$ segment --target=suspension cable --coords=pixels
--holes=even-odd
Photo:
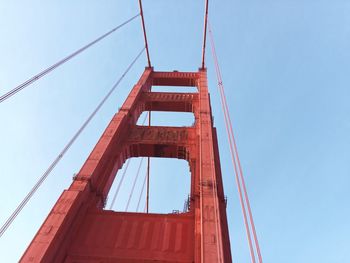
[[[126,165],[125,169],[124,170],[120,180],[117,187],[116,192],[115,192],[111,203],[109,207],[110,211],[112,208],[113,207],[118,195],[122,184],[128,168],[129,166],[130,160],[132,159],[128,159]],[[146,115],[143,120],[142,124],[143,126],[147,118],[147,115]]]
[[[143,208],[144,213],[147,213],[147,203],[145,201],[144,210]]]
[[[138,202],[136,210],[137,213],[139,210],[139,206],[141,201],[145,186],[147,177],[147,172],[146,172],[143,183],[142,188],[140,193]]]
[[[141,19],[143,32],[145,45],[146,49],[147,59],[148,63],[148,67],[151,67],[150,55],[149,54],[148,43],[147,38],[145,25],[144,18],[142,3],[142,2],[143,1],[139,0],[139,4]]]
[[[215,69],[217,74],[218,82],[218,88],[220,93],[220,97],[222,104],[221,104],[224,115],[226,129],[228,136],[231,155],[232,160],[234,167],[236,182],[238,189],[239,197],[242,209],[248,242],[252,262],[255,263],[255,258],[254,249],[252,243],[251,235],[250,231],[249,224],[247,217],[245,204],[242,193],[240,179],[234,152],[232,144],[232,140],[230,130],[228,126],[229,125],[227,113],[226,108],[225,99],[222,92],[222,82],[221,75],[220,71],[218,67],[218,63],[216,63],[217,59],[211,29],[209,24],[210,43],[211,42],[212,51],[215,64]]]
[[[128,209],[130,204],[131,199],[133,195],[136,183],[140,173],[141,166],[143,162],[144,158],[141,158],[138,168],[133,184],[132,188],[130,192],[127,204],[125,210],[126,213]]]
[[[44,76],[63,64],[84,51],[90,47],[111,34],[130,22],[139,16],[141,14],[137,14],[111,30],[96,39],[88,44],[77,50],[71,54],[59,61],[42,71],[14,88],[8,92],[0,96],[0,103],[6,100],[14,95],[21,90],[35,82]]]
[[[116,191],[114,195],[111,203],[109,209],[111,210],[114,205],[114,204],[119,193],[120,188],[122,184],[126,173],[130,162],[130,159],[128,159],[124,170],[120,180],[117,187]]]
[[[255,257],[250,230],[249,226],[249,222],[247,216],[246,207],[243,196],[239,174],[235,157],[235,153],[233,150],[233,148],[230,131],[228,125],[228,117],[223,103],[222,105],[224,115],[226,130],[229,137],[229,146],[232,160],[234,168],[236,184],[238,189],[239,197],[243,215],[246,232],[252,263],[256,263]],[[219,87],[220,96],[221,100],[223,100],[223,96],[222,91]]]
[[[73,144],[85,128],[93,118],[113,92],[117,87],[121,81],[129,71],[141,55],[146,48],[142,48],[142,49],[128,67],[122,75],[112,87],[111,89],[105,96],[88,118],[79,129],[55,159],[33,187],[14,211],[11,215],[1,227],[0,230],[0,237],[1,237],[14,220],[31,198],[45,180],[62,158],[68,150]]]
[[[254,251],[252,247],[250,233],[247,218],[245,206],[243,200],[241,186],[242,185],[244,196],[246,203],[247,208],[255,245],[258,256],[259,262],[263,263],[259,244],[257,236],[254,222],[249,200],[242,169],[240,161],[237,147],[233,131],[232,126],[230,115],[228,108],[224,87],[222,80],[221,73],[216,53],[215,46],[211,29],[210,24],[208,24],[213,57],[215,64],[215,69],[217,74],[218,82],[218,88],[220,92],[220,96],[225,119],[226,130],[228,135],[230,146],[230,150],[236,176],[236,181],[238,188],[242,208],[245,222],[252,260],[252,262],[255,262],[255,256]],[[238,164],[238,169],[236,168]]]
[[[150,166],[151,162],[150,157],[147,157],[147,181],[146,198],[146,209],[147,215],[149,212],[149,201],[150,185]],[[150,128],[151,124],[151,111],[149,111],[148,114],[148,125]],[[151,89],[150,87],[150,91],[151,93]]]
[[[255,226],[251,209],[250,204],[249,197],[248,195],[244,177],[243,172],[240,161],[236,142],[232,127],[232,125],[230,115],[227,104],[226,97],[222,84],[222,92],[224,100],[224,102],[227,114],[227,119],[229,123],[229,126],[233,144],[238,166],[239,171],[239,175],[240,177],[244,195],[245,197],[250,222],[256,248],[259,260],[260,263],[263,263],[259,244],[256,232]]]
[[[205,6],[204,23],[203,39],[202,56],[202,61],[201,68],[204,69],[205,67],[205,58],[206,42],[207,30],[208,12],[209,4],[209,0],[205,0]]]
[[[222,110],[224,114],[225,126],[229,141],[229,147],[234,170],[236,183],[238,190],[239,198],[242,210],[244,222],[248,243],[251,259],[252,263],[255,263],[255,257],[249,225],[247,217],[246,209],[244,200],[242,192],[239,174],[239,169],[238,171],[236,160],[234,156],[235,154],[233,150],[233,145],[232,143],[230,130],[228,126],[228,118],[225,105],[225,101],[222,92],[222,81],[221,74],[220,70],[218,66],[218,62],[214,43],[211,28],[208,22],[209,30],[209,34],[211,46],[212,53],[214,60],[215,68],[218,80],[218,88],[220,95]]]

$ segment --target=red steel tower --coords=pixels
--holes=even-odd
[[[123,262],[174,262],[201,263],[232,262],[226,214],[226,205],[224,195],[216,130],[213,123],[205,69],[201,69],[197,72],[157,72],[148,66],[120,109],[114,116],[80,171],[75,177],[70,187],[62,193],[58,200],[19,262],[63,262],[68,263]],[[103,210],[107,196],[117,172],[130,157],[159,157],[184,159],[188,161],[191,173],[190,211],[180,214],[165,214],[118,212]],[[137,126],[137,120],[143,111],[193,112],[196,120],[192,127],[177,127]],[[161,86],[196,86],[199,92],[193,93],[150,92],[152,85]]]

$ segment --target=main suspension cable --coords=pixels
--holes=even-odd
[[[0,103],[8,99],[26,87],[30,85],[38,80],[55,69],[71,59],[84,51],[90,47],[111,34],[122,27],[130,22],[139,16],[141,14],[137,14],[111,30],[96,39],[88,44],[77,50],[71,54],[59,61],[42,71],[11,90],[0,97]]]
[[[142,3],[142,2],[143,1],[139,0],[139,4],[141,19],[143,32],[145,45],[146,49],[147,59],[148,63],[148,67],[151,67],[151,63],[150,58],[149,51],[147,38],[145,25],[144,18]]]
[[[202,59],[201,68],[204,69],[205,67],[205,58],[206,44],[207,28],[208,20],[208,16],[209,0],[205,0],[205,6],[204,23],[203,39],[202,54]]]
[[[230,150],[236,176],[236,180],[238,188],[244,219],[247,232],[248,241],[252,258],[252,262],[255,262],[255,256],[251,241],[250,232],[248,224],[245,206],[243,200],[241,186],[242,185],[245,200],[248,211],[249,218],[254,239],[255,246],[257,251],[259,262],[263,263],[259,244],[255,228],[255,226],[251,210],[250,205],[249,199],[246,187],[237,147],[234,134],[233,132],[231,120],[223,84],[217,56],[216,53],[215,46],[211,29],[209,24],[208,24],[213,57],[218,80],[218,87],[220,94],[221,101],[225,119],[226,130],[229,138]],[[236,168],[238,164],[238,169]]]
[[[11,215],[1,227],[0,230],[0,238],[8,228],[13,222],[17,216],[28,202],[41,185],[52,171],[62,158],[68,150],[73,144],[85,128],[93,118],[103,105],[120,83],[125,76],[141,55],[145,49],[145,46],[138,54],[134,60],[130,64],[122,75],[113,86],[111,89],[105,96],[88,118],[79,129],[55,159],[33,187],[14,211]]]

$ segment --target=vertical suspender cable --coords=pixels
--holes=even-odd
[[[139,0],[140,16],[141,14],[142,27],[143,31],[144,39],[146,50],[148,65],[148,67],[151,67],[151,63],[150,58],[148,44],[146,30],[144,20],[144,16],[143,11],[142,2],[143,1]],[[150,168],[150,157],[147,157],[147,182],[146,207],[146,212],[149,213],[149,186]],[[148,115],[149,121],[149,127],[151,123],[151,112],[150,110]]]
[[[116,191],[114,195],[111,203],[109,209],[111,210],[114,205],[115,202],[118,195],[126,173],[130,162],[130,159],[128,159],[124,170],[120,180],[117,187]]]
[[[216,231],[216,235],[219,236],[221,232],[222,234],[221,221],[219,206],[220,206],[218,198],[217,187],[213,187],[213,191],[212,191],[214,202],[217,204],[214,208],[214,215],[217,222],[215,225]],[[218,240],[216,243],[217,247],[217,250],[218,262],[223,262],[223,251],[222,240]],[[215,167],[214,158],[214,150],[212,144],[209,151],[209,154],[212,165],[212,167]],[[214,168],[211,173],[212,181],[213,181],[215,186],[217,185],[216,177],[215,176],[214,171],[215,173]]]
[[[85,128],[93,118],[103,105],[120,83],[125,76],[141,55],[145,48],[142,49],[128,67],[122,75],[113,86],[109,92],[105,96],[88,118],[79,129],[72,138],[63,149],[56,158],[50,165],[44,173],[33,187],[14,211],[11,215],[1,227],[0,230],[0,237],[2,236],[9,226],[10,226],[17,216],[28,202],[34,194],[46,179],[65,154],[73,144]]]
[[[234,165],[236,176],[236,181],[238,186],[241,202],[243,212],[245,220],[246,227],[247,229],[247,223],[245,207],[244,203],[242,203],[242,192],[240,184],[242,184],[243,191],[246,204],[248,211],[249,218],[254,239],[256,249],[258,256],[259,262],[262,263],[262,257],[256,231],[252,213],[251,211],[249,199],[246,187],[242,169],[239,158],[238,151],[234,135],[230,116],[227,103],[223,84],[220,70],[216,53],[215,46],[213,38],[211,29],[209,23],[209,31],[213,57],[214,58],[215,66],[216,71],[218,80],[218,88],[219,88],[223,111],[224,112],[226,129],[228,134],[232,159]],[[252,240],[250,239],[250,232],[246,234],[248,235],[248,240]],[[254,260],[252,257],[252,261],[255,262],[255,256],[254,253]],[[250,246],[251,253],[252,255],[252,249]],[[250,231],[248,227],[247,231]],[[238,165],[238,171],[237,168],[237,163]],[[248,242],[251,243],[251,241]]]
[[[143,162],[144,158],[141,158],[138,168],[133,184],[131,191],[129,195],[128,201],[125,209],[125,211],[126,213],[128,209],[130,204],[131,199],[133,195],[136,183],[139,176],[141,166]]]
[[[128,159],[126,165],[126,166],[123,172],[120,180],[117,187],[116,192],[115,192],[111,203],[109,209],[113,209],[111,208],[113,207],[120,190],[122,184],[125,176],[127,172],[128,166],[129,168],[130,159]],[[146,115],[142,122],[142,124],[143,126],[147,118],[147,115]]]
[[[151,63],[150,58],[149,51],[147,38],[145,25],[144,20],[143,9],[142,5],[142,1],[140,0],[139,0],[140,16],[141,14],[142,27],[143,31],[144,39],[146,50],[147,57],[148,67],[151,67]]]
[[[240,179],[239,174],[239,170],[237,167],[237,165],[235,157],[235,153],[233,149],[233,144],[231,138],[229,137],[229,146],[231,154],[231,158],[234,166],[235,177],[239,195],[240,202],[242,209],[245,227],[246,228],[246,232],[251,258],[252,263],[256,263],[255,257],[250,230],[249,226],[249,222],[247,216],[246,208],[242,192]],[[224,116],[226,129],[228,136],[230,136],[230,131],[228,125],[228,117],[223,103],[222,105]],[[220,97],[222,101],[223,99],[223,95],[221,90],[219,87]]]
[[[144,213],[147,213],[147,203],[145,201],[144,210],[143,208]]]
[[[212,52],[215,64],[215,69],[217,74],[218,82],[218,87],[220,95],[221,101],[222,110],[223,110],[226,129],[229,141],[229,147],[234,170],[235,174],[235,178],[238,190],[239,198],[242,210],[243,216],[246,232],[251,259],[252,263],[255,263],[255,257],[250,230],[249,228],[249,224],[247,216],[245,204],[242,192],[240,180],[239,176],[239,172],[234,154],[233,145],[230,134],[230,130],[228,126],[228,118],[226,110],[224,106],[224,100],[221,87],[222,83],[221,75],[218,66],[216,54],[210,23],[208,21],[209,30],[209,34]]]
[[[249,217],[253,234],[255,244],[259,260],[259,263],[262,263],[262,257],[260,248],[256,232],[255,225],[250,205],[249,197],[247,191],[245,182],[241,165],[240,161],[237,147],[232,127],[232,125],[229,112],[227,108],[226,95],[225,97],[224,89],[222,89],[223,96],[225,100],[226,109],[228,117],[230,130],[232,135],[232,139],[236,155],[238,165],[239,169],[239,172],[242,183],[243,191],[247,205]]]
[[[147,183],[146,200],[146,212],[149,213],[149,199],[150,183],[150,157],[147,157]],[[149,111],[148,116],[148,125],[150,128],[151,124],[151,111]]]
[[[55,69],[60,66],[74,57],[87,49],[98,42],[114,32],[123,26],[127,24],[133,20],[141,14],[137,14],[123,23],[114,28],[93,41],[81,48],[59,61],[42,71],[24,82],[11,90],[0,97],[0,103],[6,100],[17,93],[18,92],[35,82]]]
[[[249,227],[249,223],[247,217],[245,205],[241,188],[241,185],[239,176],[239,172],[237,166],[236,160],[234,156],[234,152],[228,124],[226,109],[224,106],[223,100],[223,96],[222,92],[221,87],[222,82],[219,73],[217,65],[215,63],[215,68],[217,73],[218,79],[218,86],[220,94],[220,96],[222,104],[222,108],[224,115],[226,129],[228,136],[231,155],[232,160],[234,167],[236,182],[238,189],[239,197],[242,209],[245,227],[246,228],[246,232],[252,263],[255,263],[255,256]],[[214,50],[210,26],[209,25],[210,42],[211,40],[212,52]]]
[[[142,188],[140,193],[138,202],[136,210],[136,212],[139,212],[139,206],[141,201],[145,186],[147,178],[147,172],[146,172],[143,183]]]

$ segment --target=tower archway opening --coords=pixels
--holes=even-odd
[[[152,92],[171,92],[188,93],[198,93],[198,88],[195,86],[191,87],[193,86],[152,86]]]
[[[151,126],[158,126],[179,127],[190,127],[194,125],[195,121],[195,117],[193,113],[191,112],[178,112],[158,111],[152,111],[151,114]],[[143,112],[140,116],[137,122],[137,125],[144,126],[148,126],[148,121],[147,116],[148,112]],[[146,122],[145,120],[146,117]]]
[[[149,213],[165,214],[174,213],[183,213],[188,211],[189,207],[189,199],[191,184],[191,175],[188,161],[174,158],[150,158],[150,176]],[[147,174],[147,157],[135,157],[127,160],[121,169],[118,171],[108,196],[105,210],[111,210],[119,212],[137,212],[142,213],[146,212]],[[115,195],[118,190],[117,197]],[[137,178],[135,183],[136,176]]]

